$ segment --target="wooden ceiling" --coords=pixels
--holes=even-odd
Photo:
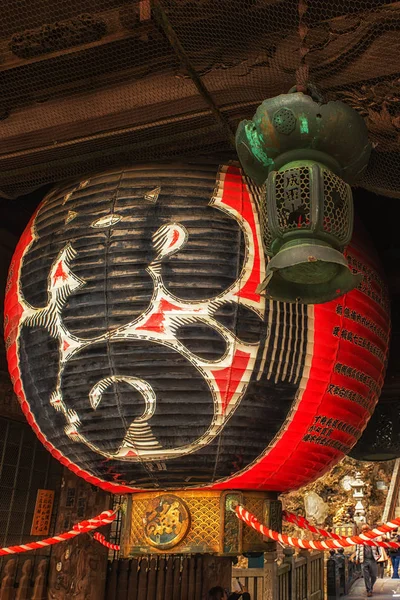
[[[3,10],[0,30],[0,194],[6,197],[16,197],[44,184],[114,164],[211,152],[232,151],[227,135],[217,122],[206,99],[202,96],[156,18],[152,6],[159,6],[163,9],[194,70],[233,132],[241,119],[251,117],[257,106],[264,98],[287,92],[294,83],[301,55],[308,70],[310,82],[317,85],[326,100],[341,99],[355,107],[366,118],[374,148],[374,157],[362,185],[388,195],[400,196],[399,138],[400,52],[400,3],[377,0],[309,0],[299,28],[298,0],[163,0],[59,0],[51,3],[40,0],[9,0]]]

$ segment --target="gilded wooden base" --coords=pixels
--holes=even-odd
[[[236,504],[242,504],[262,522],[272,528],[279,531],[281,527],[281,504],[275,493],[247,491],[185,491],[163,493],[150,492],[135,494],[129,497],[126,514],[124,518],[121,554],[125,557],[147,554],[176,554],[211,553],[221,555],[235,555],[247,552],[262,552],[269,548],[260,534],[245,525],[237,518],[233,508]]]

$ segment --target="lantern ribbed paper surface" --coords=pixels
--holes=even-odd
[[[349,265],[365,276],[360,288],[328,304],[309,306],[268,301],[255,292],[266,273],[257,208],[262,189],[252,186],[236,166],[161,164],[134,167],[91,177],[56,189],[46,197],[21,238],[12,261],[7,289],[5,330],[10,373],[25,414],[41,441],[61,462],[92,483],[114,492],[142,489],[200,487],[284,490],[298,487],[322,474],[354,446],[375,406],[383,381],[389,330],[388,300],[374,261],[358,241],[348,248]]]

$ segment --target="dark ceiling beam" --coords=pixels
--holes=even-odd
[[[209,108],[216,121],[224,132],[230,145],[235,149],[235,133],[222,112],[218,107],[203,80],[193,66],[189,57],[182,45],[168,18],[159,1],[160,0],[152,0],[152,5],[157,22],[164,32],[176,55],[182,65],[192,80],[197,90]]]
[[[55,180],[50,167],[55,166],[59,179],[68,176],[68,168],[62,169],[61,165],[84,163],[88,155],[90,166],[98,154],[116,156],[121,145],[133,160],[147,160],[149,148],[155,149],[154,158],[168,155],[161,149],[165,139],[175,139],[176,149],[168,142],[171,152],[191,150],[190,131],[194,127],[199,150],[210,145],[210,139],[201,139],[198,115],[210,113],[212,108],[187,74],[187,65],[182,65],[167,38],[153,20],[141,21],[134,6],[130,13],[121,13],[120,6],[94,16],[107,22],[107,32],[99,40],[27,60],[20,59],[17,67],[4,61],[0,68],[0,164],[0,188],[4,195],[17,195],[36,185]],[[257,105],[266,97],[286,92],[293,83],[299,59],[299,36],[296,28],[297,4],[287,0],[268,2],[256,0],[248,7],[252,15],[251,36],[241,36],[239,43],[232,46],[232,33],[243,31],[243,17],[223,12],[224,1],[190,3],[190,20],[183,0],[176,11],[167,11],[178,40],[200,82],[206,89],[217,113],[234,130],[238,120],[251,117]],[[311,46],[306,58],[311,66],[311,75],[329,99],[342,99],[365,115],[377,151],[400,152],[400,142],[391,112],[380,112],[379,102],[386,103],[386,99],[375,98],[374,85],[383,77],[390,97],[399,97],[398,62],[400,33],[400,2],[389,4],[377,3],[359,19],[356,11],[346,17],[339,16],[348,4],[340,1],[329,7],[329,15],[339,15],[322,24],[315,22],[309,29],[305,42]],[[201,25],[206,33],[204,45],[188,46],[193,27]],[[374,178],[373,187],[387,193],[388,186]],[[318,14],[309,0],[307,14],[309,19]],[[255,98],[244,106],[243,98]]]

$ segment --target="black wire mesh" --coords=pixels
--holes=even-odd
[[[113,544],[121,545],[122,525],[123,512],[120,508],[117,513],[116,517],[111,524],[110,529],[109,541]],[[116,510],[121,507],[126,499],[126,497],[119,495],[114,495],[112,499],[112,509]],[[119,551],[109,550],[108,556],[109,560],[113,560],[117,559],[119,555]]]
[[[30,535],[38,489],[55,489],[56,493],[50,527],[50,536],[54,530],[62,466],[49,454],[36,437],[28,424],[7,419],[0,417],[0,548],[41,539]],[[37,554],[48,554],[44,551]]]
[[[302,89],[309,84],[316,86],[325,101],[338,99],[346,101],[366,118],[374,148],[374,156],[361,184],[381,193],[397,195],[400,180],[399,141],[399,51],[400,7],[398,3],[379,0],[225,0],[131,0],[127,2],[120,0],[10,0],[3,8],[0,32],[0,193],[13,198],[45,183],[118,164],[203,154],[234,153],[227,132],[228,127],[233,133],[240,119],[251,117],[257,106],[264,98],[287,92],[295,83]],[[210,106],[210,102],[218,109],[221,119]]]
[[[56,491],[50,527],[49,535],[54,535],[62,467],[43,447],[31,429],[28,424],[10,420],[0,417],[0,547],[40,540],[42,536],[31,536],[30,534],[38,489],[52,489]],[[16,585],[22,574],[22,567],[27,558],[32,560],[31,577],[37,572],[37,567],[42,559],[49,561],[51,547],[11,556],[0,557],[0,575],[4,574],[6,562],[17,558],[17,566],[14,574]]]

